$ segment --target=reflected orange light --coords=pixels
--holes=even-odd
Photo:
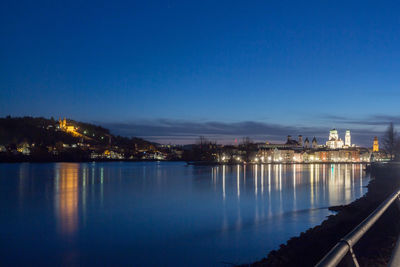
[[[55,197],[56,199],[56,208],[59,221],[59,226],[62,233],[67,234],[71,234],[76,232],[78,224],[78,178],[79,164],[73,163],[59,163],[58,166],[58,174],[56,178],[56,184],[57,186],[56,191],[57,193]]]

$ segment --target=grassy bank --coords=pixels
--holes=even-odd
[[[350,204],[340,208],[338,213],[330,216],[320,225],[310,229],[303,233],[298,237],[291,238],[286,244],[282,244],[278,250],[271,251],[266,258],[248,265],[251,266],[314,266],[337,242],[354,228],[364,219],[383,201],[400,186],[400,165],[395,164],[375,165],[371,171],[372,178],[368,186],[368,191],[366,195]],[[396,205],[392,205],[381,218],[357,244],[354,248],[357,257],[361,266],[385,266],[389,260],[400,230],[400,213]]]

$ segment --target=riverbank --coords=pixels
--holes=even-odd
[[[225,165],[227,166],[248,165],[274,165],[278,164],[287,165],[300,164],[304,165],[323,164],[363,164],[369,166],[370,162],[350,161],[328,161],[320,162],[322,161],[316,162],[261,162],[235,162],[237,163],[231,162],[220,162],[198,161],[187,161],[185,162],[189,165],[200,166],[221,166]]]
[[[371,170],[371,180],[368,186],[368,191],[366,195],[348,205],[341,207],[334,207],[338,213],[330,216],[320,225],[310,229],[300,234],[300,236],[291,238],[286,244],[282,244],[278,250],[274,250],[269,253],[266,258],[246,266],[314,266],[337,242],[354,228],[364,219],[383,201],[400,186],[400,165],[396,164],[383,164],[374,166]],[[398,223],[400,219],[400,213],[396,205],[392,205],[380,219],[357,244],[354,248],[355,253],[361,266],[386,266],[390,258],[398,236],[400,232],[400,226]]]

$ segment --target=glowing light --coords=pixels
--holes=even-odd
[[[224,201],[225,199],[225,195],[226,197],[225,192],[225,164],[222,169],[223,173],[221,174],[223,174],[222,177],[222,182],[223,196]]]
[[[56,187],[57,185],[56,197],[55,201],[57,213],[59,221],[59,225],[60,229],[63,234],[69,235],[73,234],[77,230],[78,222],[78,181],[78,177],[79,165],[72,163],[59,163],[57,167],[57,178],[58,176]]]

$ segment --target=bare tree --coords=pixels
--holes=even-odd
[[[214,142],[214,143],[203,136],[200,136],[197,141],[193,152],[194,152],[196,160],[207,161],[211,161],[215,160],[216,148],[216,142]]]
[[[393,123],[391,122],[388,127],[384,135],[383,140],[383,146],[385,149],[387,153],[389,153],[391,161],[392,160],[393,160],[395,155],[397,143],[397,132],[395,131]]]
[[[241,146],[242,151],[243,149],[244,155],[244,159],[246,162],[250,162],[250,156],[252,151],[255,150],[255,145],[252,140],[248,137],[244,137]]]

